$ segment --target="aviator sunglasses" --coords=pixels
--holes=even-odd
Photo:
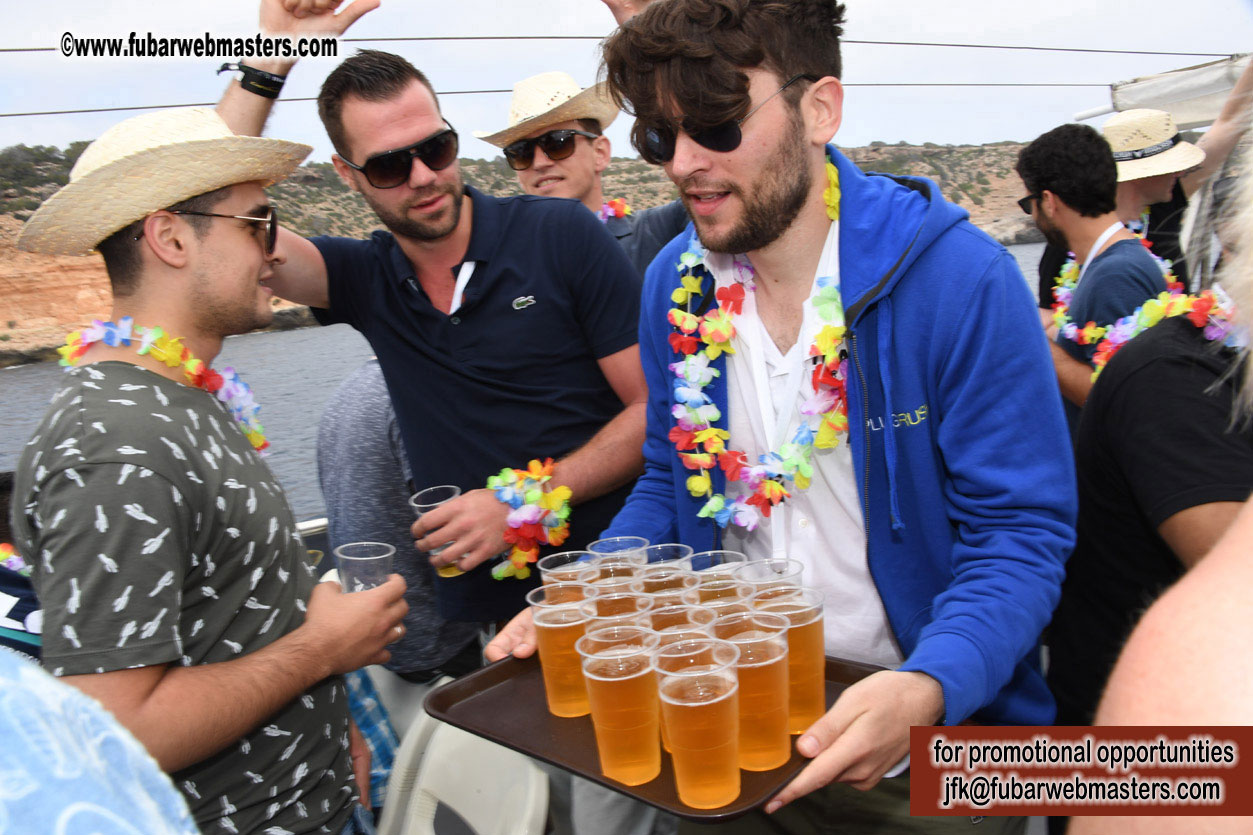
[[[587,131],[572,129],[557,129],[545,133],[538,137],[516,141],[504,147],[503,152],[508,163],[513,170],[520,171],[529,169],[533,163],[535,148],[538,146],[550,160],[557,161],[570,157],[575,151],[576,136],[583,136],[593,141],[598,135]]]
[[[267,206],[263,217],[232,215],[217,213],[183,210],[170,210],[171,214],[233,219],[238,219],[251,222],[255,228],[263,233],[263,244],[264,252],[267,257],[274,254],[276,244],[278,227],[277,214],[276,209],[272,206]],[[143,236],[142,228],[139,234],[134,236],[132,240],[139,241]]]
[[[792,77],[777,90],[738,120],[730,120],[703,130],[692,129],[688,120],[684,119],[682,129],[692,140],[703,147],[716,152],[729,152],[738,148],[742,140],[741,125],[769,101],[799,80],[818,81],[820,77],[810,74],[797,74]],[[663,164],[673,160],[677,135],[674,127],[668,124],[644,129],[641,144],[637,147],[641,155],[648,163]]]
[[[342,157],[346,165],[362,173],[373,187],[380,189],[394,188],[408,181],[412,166],[412,159],[416,156],[430,171],[440,171],[455,162],[459,150],[458,133],[445,121],[447,128],[410,146],[377,154],[367,158],[363,165],[357,165]]]

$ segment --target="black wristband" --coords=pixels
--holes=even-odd
[[[218,69],[217,74],[227,71],[237,71],[241,72],[240,85],[246,91],[270,99],[277,99],[287,77],[275,74],[239,63],[225,63]]]

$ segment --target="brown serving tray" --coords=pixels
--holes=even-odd
[[[763,805],[810,761],[794,751],[786,764],[768,772],[741,771],[741,794],[729,805],[710,810],[698,810],[685,805],[678,799],[670,755],[663,749],[660,775],[644,785],[627,787],[600,774],[591,716],[559,719],[548,712],[538,658],[534,656],[524,659],[505,658],[434,690],[425,698],[425,710],[435,718],[535,758],[557,766],[670,813],[699,822],[715,822],[733,819]],[[847,686],[883,668],[827,656],[826,661],[826,699],[828,707]]]

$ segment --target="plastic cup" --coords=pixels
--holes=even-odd
[[[424,514],[461,495],[461,487],[454,485],[440,485],[421,490],[410,497],[409,503],[415,514],[415,518],[421,518]],[[445,565],[436,569],[437,576],[446,577],[455,577],[466,573],[454,565]],[[441,553],[451,542],[433,549],[427,553],[433,556]]]
[[[650,627],[649,613],[653,606],[653,602],[650,598],[634,592],[606,594],[599,591],[595,596],[583,601],[580,605],[581,613],[587,617],[586,631],[590,632],[595,630],[617,626],[629,626]]]
[[[752,588],[747,584],[736,579],[732,573],[722,573],[716,572],[712,574],[697,574],[700,582],[696,588],[697,596],[702,604],[706,604],[712,601],[725,599],[740,600],[748,598],[752,592]]]
[[[643,551],[649,544],[648,540],[642,537],[629,536],[613,537],[596,540],[587,546],[588,550],[602,556],[620,556],[634,559],[638,562],[644,562]]]
[[[680,630],[697,630],[709,633],[716,616],[713,611],[705,607],[694,605],[678,605],[659,608],[655,607],[648,612],[651,628],[658,633]]]
[[[739,685],[740,728],[739,747],[739,766],[748,771],[767,771],[782,766],[791,756],[788,702],[788,655],[787,632],[789,621],[784,616],[762,612],[745,612],[725,615],[712,623],[713,637],[734,643],[741,652],[736,666]]]
[[[557,553],[546,556],[539,560],[536,565],[543,583],[558,582],[582,582],[581,574],[594,566],[598,556],[586,550],[576,550]]]
[[[526,601],[531,607],[547,703],[551,714],[561,717],[585,716],[590,710],[579,657],[574,645],[583,635],[589,618],[579,608],[592,592],[585,584],[557,582],[539,586],[526,594]]]
[[[687,560],[692,570],[697,572],[728,573],[732,571],[740,564],[748,561],[748,557],[744,553],[730,550],[711,550],[693,553]]]
[[[650,565],[682,560],[692,555],[693,549],[689,546],[678,543],[663,543],[648,546],[644,549],[645,563]]]
[[[661,766],[658,732],[659,713],[656,677],[651,670],[650,657],[659,640],[651,630],[635,626],[619,626],[590,631],[576,642],[576,651],[580,654],[602,775],[625,785],[633,786],[648,782],[658,776]]]
[[[624,575],[598,578],[589,580],[580,575],[580,581],[585,582],[594,587],[599,597],[612,594],[625,594],[644,595],[644,583],[633,576]]]
[[[793,734],[802,733],[825,713],[825,662],[823,620],[823,594],[820,590],[805,588],[774,588],[759,593],[749,598],[749,604],[757,611],[781,615],[788,619],[789,732]]]
[[[678,797],[685,804],[696,809],[715,809],[734,801],[740,794],[740,774],[738,752],[739,724],[738,685],[735,666],[740,651],[732,643],[710,638],[661,645],[654,654],[652,664],[657,674],[663,722],[668,731]]]
[[[681,591],[691,588],[695,588],[699,584],[699,579],[682,565],[665,563],[645,565],[637,575],[644,585],[644,593],[652,595],[673,591]]]
[[[782,558],[768,558],[759,560],[751,560],[735,567],[733,575],[736,579],[750,587],[754,593],[773,588],[782,588],[791,587],[798,588],[802,586],[803,565],[799,560]]]
[[[345,592],[358,592],[384,584],[391,571],[395,548],[389,544],[378,542],[357,542],[342,545],[334,549],[340,581]]]

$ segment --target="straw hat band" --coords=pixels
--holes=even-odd
[[[1121,151],[1113,151],[1113,160],[1120,162],[1143,159],[1154,156],[1169,150],[1174,147],[1182,141],[1182,135],[1177,133],[1172,138],[1145,148]]]

